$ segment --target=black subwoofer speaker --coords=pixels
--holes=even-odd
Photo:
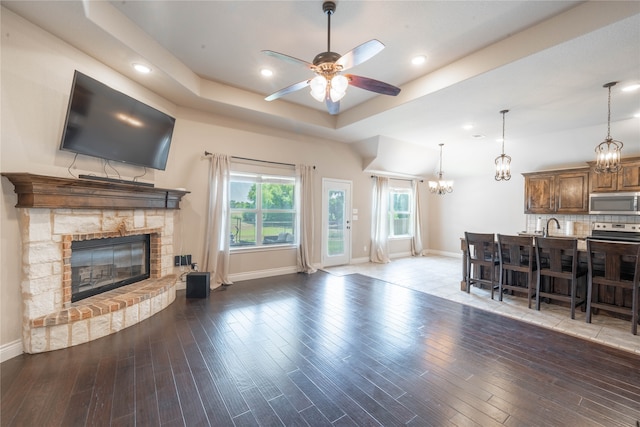
[[[210,272],[192,272],[186,275],[186,298],[208,298],[210,291]]]

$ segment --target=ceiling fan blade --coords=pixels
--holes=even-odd
[[[266,101],[270,101],[275,100],[283,96],[306,87],[309,86],[310,80],[305,80],[300,82],[299,82],[292,85],[284,88],[270,95],[265,98]]]
[[[401,89],[390,84],[369,78],[350,74],[345,74],[345,77],[349,80],[349,84],[356,87],[370,91],[386,95],[394,96],[398,95]]]
[[[314,65],[306,61],[287,55],[277,52],[269,50],[262,50],[262,53],[275,58],[298,65],[301,65],[307,68],[312,70],[315,68]]]
[[[340,102],[339,101],[335,102],[332,101],[330,97],[327,96],[326,100],[326,104],[328,111],[331,115],[335,115],[339,113],[340,106]]]
[[[373,39],[358,46],[342,56],[336,61],[336,64],[342,66],[342,70],[346,70],[362,63],[371,58],[384,49],[384,44],[375,39]]]

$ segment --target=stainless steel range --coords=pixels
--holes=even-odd
[[[616,241],[629,242],[640,242],[640,224],[616,223],[611,223],[595,222],[593,226],[591,235],[587,239]]]

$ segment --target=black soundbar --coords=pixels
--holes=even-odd
[[[119,179],[115,178],[103,177],[91,175],[80,174],[78,178],[107,182],[125,184],[141,186],[150,187],[154,187],[153,183],[135,181]]]

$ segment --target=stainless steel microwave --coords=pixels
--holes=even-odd
[[[589,199],[589,213],[592,214],[630,215],[640,215],[640,192],[626,192],[622,193],[591,193]]]

